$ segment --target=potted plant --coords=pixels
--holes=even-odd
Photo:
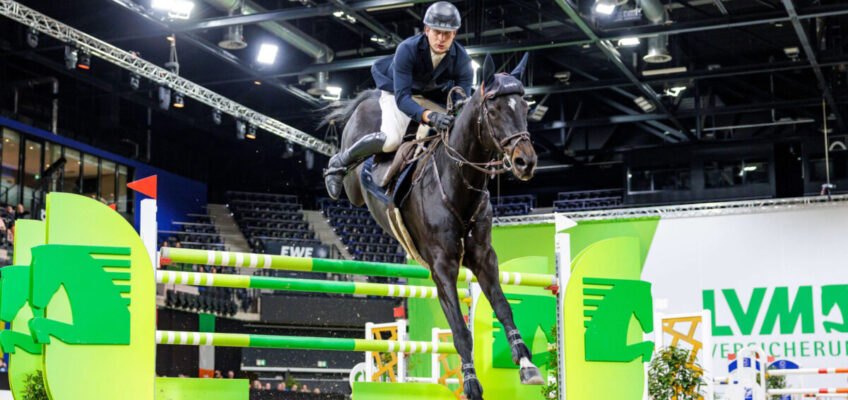
[[[651,361],[648,372],[648,395],[655,400],[697,400],[703,398],[700,390],[703,383],[703,371],[698,364],[690,360],[690,351],[681,347],[670,346],[659,350]]]

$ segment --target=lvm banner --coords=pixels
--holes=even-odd
[[[735,215],[658,219],[642,271],[642,279],[651,283],[655,311],[662,314],[691,313],[706,309],[712,311],[712,346],[704,351],[711,357],[715,375],[727,375],[727,355],[753,344],[779,359],[791,360],[804,368],[848,367],[848,245],[848,206],[819,207]],[[791,386],[845,386],[846,378],[838,375],[788,377]]]

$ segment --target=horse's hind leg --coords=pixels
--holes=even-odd
[[[434,263],[432,276],[437,288],[439,301],[452,331],[454,345],[461,359],[464,391],[468,400],[482,400],[482,387],[477,377],[473,362],[473,341],[471,333],[464,320],[460,307],[456,284],[459,266],[456,260],[439,259]]]
[[[498,319],[502,324],[511,349],[513,362],[520,367],[521,384],[544,385],[545,381],[538,369],[531,361],[532,355],[523,340],[514,322],[512,310],[503,292],[499,282],[499,273],[497,257],[489,242],[485,244],[467,246],[468,251],[465,262],[475,275],[484,294],[489,301]]]

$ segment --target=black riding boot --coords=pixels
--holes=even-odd
[[[348,148],[336,154],[329,160],[328,165],[324,172],[325,183],[327,191],[330,197],[334,199],[338,199],[341,193],[343,179],[349,168],[359,163],[371,155],[381,152],[386,139],[386,134],[382,132],[376,132],[364,136]]]

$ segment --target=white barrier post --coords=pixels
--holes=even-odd
[[[431,356],[431,377],[432,381],[429,383],[438,383],[438,380],[441,375],[439,359],[439,355],[434,353]],[[433,327],[431,331],[431,339],[435,349],[440,341],[439,335],[442,330],[437,327]]]
[[[404,352],[400,351],[397,354],[397,358],[398,362],[397,367],[397,380],[400,384],[406,382],[406,358]],[[406,319],[398,319],[397,322],[397,331],[398,341],[402,349],[403,347],[403,343],[408,340],[407,327],[408,323]]]
[[[157,238],[158,234],[157,213],[157,203],[155,199],[150,198],[141,200],[140,211],[140,219],[139,230],[140,237],[147,251],[154,270],[158,269],[159,265],[159,260],[157,256]]]
[[[371,382],[374,371],[373,352],[365,352],[365,358],[366,356],[365,365],[365,382]],[[372,332],[374,324],[370,322],[366,322],[365,329],[365,338],[371,340],[369,339],[374,339],[373,332]]]
[[[556,337],[558,360],[558,379],[559,383],[558,396],[559,400],[566,400],[565,379],[565,356],[564,333],[564,307],[565,293],[570,275],[570,266],[571,262],[570,251],[570,235],[564,231],[577,225],[577,223],[558,213],[555,216],[555,259],[557,282],[558,288],[556,313],[557,311],[557,333]]]

